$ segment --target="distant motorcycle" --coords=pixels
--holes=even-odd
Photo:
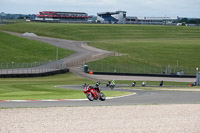
[[[114,89],[115,85],[115,82],[113,85],[111,81],[107,81],[109,82],[106,84],[106,87],[108,87],[112,89]]]
[[[105,101],[106,99],[106,95],[105,97],[104,93],[102,93],[100,88],[99,85],[96,84],[96,86],[89,85],[83,84],[84,90],[83,92],[85,93],[87,98],[91,101],[98,100],[98,99],[102,101]]]
[[[108,86],[112,89],[114,89],[115,85],[110,84],[112,85]]]

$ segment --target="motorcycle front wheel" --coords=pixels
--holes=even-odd
[[[93,95],[91,94],[86,94],[87,98],[91,101],[95,100],[94,99]]]

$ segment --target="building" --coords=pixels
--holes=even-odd
[[[126,21],[127,24],[142,24],[157,25],[176,25],[178,21],[178,17],[135,17],[127,16]]]
[[[139,24],[156,25],[176,25],[178,21],[178,17],[147,17],[142,17],[130,16],[126,16],[126,11],[118,11],[114,12],[109,12],[97,13],[97,21],[98,23],[113,24]]]
[[[22,19],[26,20],[29,20],[30,21],[35,19],[35,14],[14,14],[1,12],[0,15],[0,24],[6,24],[18,22],[17,20],[19,19],[24,20]]]
[[[101,23],[112,24],[126,24],[126,12],[124,11],[117,11],[115,12],[109,12],[97,13],[97,22]]]
[[[28,18],[31,19],[35,19],[35,14],[13,14],[1,12],[0,14],[0,18],[3,19],[7,19],[5,20],[12,19],[24,19]]]
[[[81,12],[63,12],[47,11],[38,12],[40,13],[38,16],[37,14],[35,19],[36,21],[49,22],[55,22],[68,23],[66,22],[81,23],[88,22],[88,19],[92,17],[87,15],[89,14]]]

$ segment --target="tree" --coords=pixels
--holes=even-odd
[[[180,21],[181,23],[186,22],[184,23],[188,23],[188,18],[182,18]]]

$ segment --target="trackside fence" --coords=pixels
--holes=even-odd
[[[9,63],[0,63],[0,75],[5,74],[3,75],[8,74],[32,74],[43,73],[55,71],[61,70],[67,68],[66,64],[62,62],[64,61],[62,60],[57,60],[59,61],[54,61],[40,62],[24,63],[17,63],[13,62]]]
[[[161,66],[147,65],[131,64],[133,65],[125,64],[117,64],[101,63],[87,63],[89,70],[95,72],[102,72],[119,73],[126,73],[143,74],[155,74],[172,75],[195,75],[196,73],[196,67],[184,67],[178,66],[180,67],[168,65],[169,66]]]
[[[88,62],[98,60],[104,58],[105,58],[108,56],[116,56],[119,54],[117,53],[106,53],[108,54],[98,55],[94,55],[94,56],[82,59],[75,60],[69,61],[66,59],[62,59],[55,61],[56,60],[51,60],[44,62],[40,62],[22,63],[11,62],[7,63],[0,63],[0,75],[11,74],[31,74],[46,73],[60,70],[67,69],[71,67],[83,65]]]

